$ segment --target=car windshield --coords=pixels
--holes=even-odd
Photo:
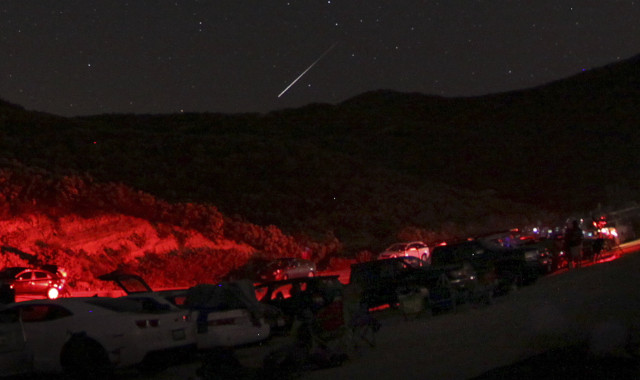
[[[267,267],[272,268],[274,268],[286,266],[286,265],[288,261],[284,260],[275,260],[277,261],[273,261],[267,264]]]

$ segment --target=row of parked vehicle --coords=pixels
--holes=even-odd
[[[49,290],[65,291],[64,282],[51,278],[32,292],[44,298],[0,305],[0,371],[6,375],[36,372],[64,372],[81,377],[133,366],[149,369],[162,369],[184,355],[221,346],[232,347],[261,342],[274,335],[290,333],[295,322],[303,318],[306,311],[341,300],[345,295],[346,286],[357,290],[360,301],[370,309],[385,305],[397,307],[414,300],[414,310],[447,311],[467,302],[491,302],[492,298],[516,287],[534,283],[539,276],[562,267],[562,251],[553,249],[549,241],[520,238],[514,241],[512,235],[500,233],[436,246],[431,249],[422,242],[403,243],[388,250],[376,260],[352,265],[348,285],[341,283],[338,276],[318,276],[315,264],[307,260],[287,258],[261,264],[252,274],[236,272],[235,277],[218,284],[201,284],[188,289],[154,291],[137,275],[116,272],[103,275],[100,279],[117,283],[127,294],[123,297],[60,297]],[[18,291],[17,282],[28,275],[35,284],[36,274],[45,268],[7,268],[6,282]]]
[[[64,276],[53,266],[30,268],[4,268],[2,280],[9,291],[4,302],[0,302],[0,372],[5,376],[29,373],[65,373],[81,378],[98,375],[107,375],[115,370],[132,367],[160,370],[188,355],[220,347],[234,347],[259,343],[274,335],[289,334],[304,305],[318,304],[318,294],[327,304],[340,297],[344,285],[338,281],[338,276],[318,276],[314,262],[295,258],[282,258],[263,263],[250,275],[230,278],[220,284],[200,284],[188,289],[153,291],[143,279],[134,274],[115,272],[103,275],[99,279],[115,283],[127,294],[122,297],[71,297],[66,290]],[[27,301],[14,302],[16,296],[30,296]],[[47,273],[41,282],[36,281],[36,273]],[[57,294],[50,290],[59,289]]]
[[[201,350],[255,343],[265,340],[271,335],[271,322],[274,326],[285,325],[280,311],[258,302],[251,282],[243,281],[220,284],[205,284],[186,289],[166,291],[154,291],[137,275],[115,272],[100,276],[102,280],[116,282],[127,294],[122,297],[64,297],[53,299],[42,298],[0,305],[0,373],[4,376],[33,373],[66,373],[77,378],[107,376],[116,369],[134,367],[146,370],[160,370]]]
[[[499,237],[488,236],[436,246],[433,250],[431,263],[434,267],[445,269],[455,289],[465,297],[471,296],[476,288],[486,294],[493,295],[503,294],[514,288],[530,284],[536,281],[540,275],[548,271],[550,260],[547,249],[536,244],[528,245],[516,243],[505,244]]]
[[[406,293],[418,293],[418,289],[423,289],[424,305],[434,311],[468,302],[490,302],[494,296],[503,295],[516,288],[532,284],[541,276],[567,267],[568,260],[563,248],[563,240],[561,234],[543,238],[538,236],[524,235],[517,230],[508,230],[458,241],[442,243],[430,248],[421,241],[398,243],[392,245],[377,256],[377,260],[352,265],[350,282],[360,284],[365,290],[365,300],[373,307],[384,304],[399,305]],[[616,242],[586,234],[583,243],[583,259],[594,260],[610,251]]]

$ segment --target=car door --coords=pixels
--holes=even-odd
[[[46,272],[42,271],[33,271],[31,280],[30,285],[32,294],[46,294],[49,287],[51,286],[52,278],[50,274]]]
[[[412,244],[408,244],[403,254],[405,256],[419,257],[418,247],[416,243],[410,243]]]
[[[22,324],[20,320],[18,311],[14,309],[5,309],[0,311],[0,373],[4,376],[10,376],[24,374],[30,372],[32,363],[31,356],[26,348],[26,342]]]
[[[291,275],[288,277],[293,278],[306,277],[307,271],[304,265],[303,265],[297,260],[292,260],[290,263],[290,269]]]
[[[28,294],[33,294],[31,290],[32,289],[31,282],[32,276],[33,274],[31,270],[27,270],[29,271],[24,271],[18,274],[15,279],[14,283],[15,295]]]
[[[72,313],[62,306],[50,303],[24,304],[17,303],[14,308],[19,312],[22,321],[26,339],[26,346],[28,351],[33,354],[33,366],[35,370],[45,372],[58,371],[60,367],[60,355],[61,349],[69,337],[69,332],[74,324],[71,320]]]

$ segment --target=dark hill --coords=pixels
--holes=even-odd
[[[640,107],[640,58],[636,57],[537,88],[473,98],[448,98],[383,91],[368,92],[337,105],[319,104],[263,114],[102,115],[70,119],[27,111],[4,102],[0,103],[0,158],[14,160],[58,174],[87,173],[97,180],[121,182],[168,200],[213,203],[226,215],[239,215],[257,224],[275,224],[290,233],[335,234],[350,247],[379,247],[397,238],[400,231],[413,227],[427,231],[441,231],[452,225],[468,225],[470,230],[489,229],[540,218],[540,210],[556,210],[562,215],[591,210],[597,207],[616,207],[636,199],[640,177],[638,114]]]

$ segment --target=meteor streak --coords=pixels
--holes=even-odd
[[[279,98],[287,91],[303,76],[315,65],[326,55],[337,45],[337,42],[336,42],[330,46],[325,52],[310,65],[294,80],[278,95],[278,99]]]

